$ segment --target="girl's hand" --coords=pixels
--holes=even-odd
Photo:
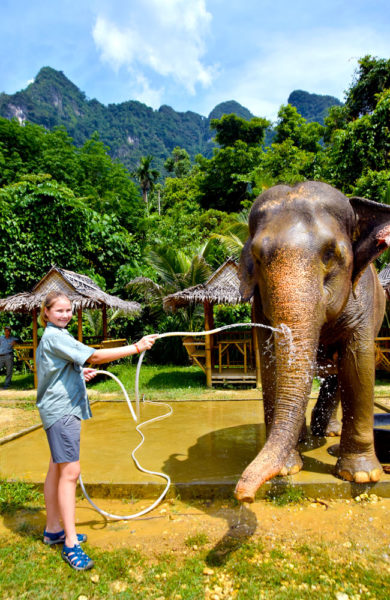
[[[87,383],[97,375],[97,370],[92,368],[84,368],[83,371],[84,378]]]
[[[137,346],[138,346],[140,352],[142,352],[146,350],[148,350],[154,345],[155,341],[159,336],[158,334],[149,334],[151,335],[144,336],[141,340],[137,342]]]

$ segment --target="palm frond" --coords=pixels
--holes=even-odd
[[[174,285],[180,275],[186,273],[190,267],[191,263],[190,259],[181,251],[176,251],[170,248],[158,248],[149,251],[148,258],[148,262],[156,271],[164,284],[170,285]]]
[[[202,283],[204,283],[208,280],[212,273],[212,271],[209,265],[206,261],[202,255],[196,255],[192,260],[190,267],[186,275],[186,283],[185,287],[190,287]]]
[[[224,247],[227,251],[229,255],[233,257],[235,260],[239,260],[245,242],[243,242],[241,238],[236,235],[232,233],[226,235],[220,234],[214,234],[213,237],[218,240]]]

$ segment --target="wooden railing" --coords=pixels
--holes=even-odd
[[[375,340],[375,356],[376,368],[388,371],[390,371],[390,337],[376,337]]]

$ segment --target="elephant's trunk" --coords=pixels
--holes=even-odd
[[[280,261],[274,277],[271,269],[267,282],[271,304],[267,307],[272,325],[278,327],[283,323],[289,327],[292,333],[293,347],[290,351],[285,337],[280,334],[275,334],[275,347],[276,399],[272,422],[268,439],[262,450],[244,471],[234,493],[240,501],[253,502],[256,491],[265,482],[279,473],[291,452],[296,446],[305,417],[306,408],[311,389],[317,353],[319,336],[323,317],[321,306],[321,294],[317,276],[310,264],[300,256],[300,265],[304,261],[305,268],[286,279]]]

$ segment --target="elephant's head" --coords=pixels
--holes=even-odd
[[[282,335],[276,335],[275,344],[276,378],[276,403],[269,437],[262,451],[245,471],[236,489],[236,495],[241,500],[252,501],[258,486],[279,473],[290,451],[295,447],[304,418],[314,371],[321,329],[326,324],[336,320],[343,310],[364,269],[390,244],[390,207],[359,198],[349,199],[329,185],[318,182],[305,182],[292,187],[278,185],[266,191],[254,202],[249,219],[250,236],[243,250],[240,263],[241,295],[248,300],[254,295],[265,322],[278,329],[282,323],[291,329],[294,347],[293,355],[288,357]]]

